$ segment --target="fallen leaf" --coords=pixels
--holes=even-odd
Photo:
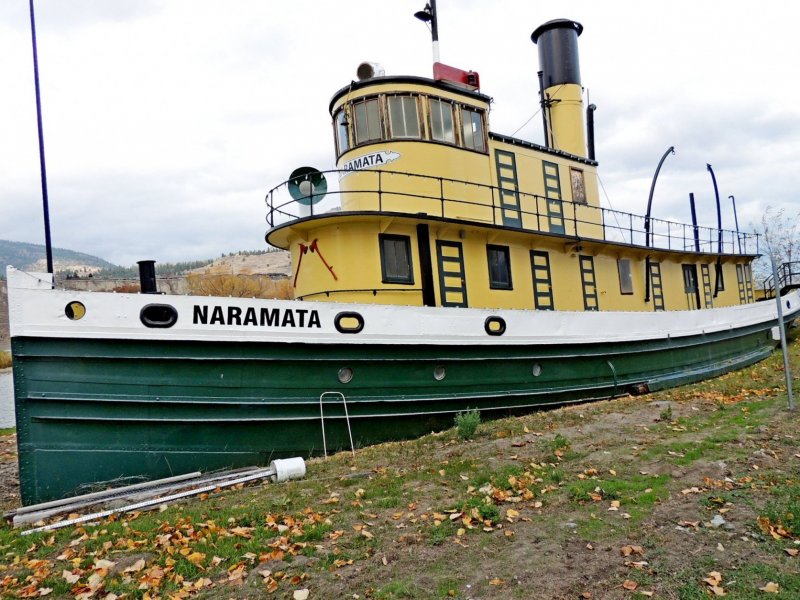
[[[779,593],[780,589],[778,584],[774,582],[768,582],[767,584],[759,589],[764,592],[771,593]]]
[[[638,585],[638,583],[634,581],[625,579],[624,583],[623,581],[622,587],[630,591],[633,591],[637,589]]]
[[[140,571],[144,568],[145,564],[145,560],[141,558],[127,568],[123,570],[123,573],[135,573]]]
[[[62,571],[62,576],[68,583],[73,584],[77,582],[80,578],[80,575],[74,574],[72,572],[65,570]]]
[[[309,593],[310,593],[308,589],[302,589],[300,590],[295,590],[293,594],[293,600],[305,600],[309,597]]]
[[[644,555],[644,550],[642,546],[634,545],[625,545],[620,550],[621,555],[626,557],[635,554]]]
[[[790,556],[794,557],[800,554],[800,550],[799,550],[795,548],[787,548],[783,550]]]
[[[489,585],[499,586],[504,584],[505,583],[502,579],[498,578],[494,578],[489,581]]]

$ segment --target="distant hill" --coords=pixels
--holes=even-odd
[[[46,271],[46,251],[44,245],[4,240],[0,240],[0,266],[2,270],[0,277],[5,277],[5,266],[10,265],[20,269],[35,271]],[[53,248],[54,271],[76,273],[80,275],[87,275],[102,269],[112,268],[116,265],[95,256],[62,248]]]

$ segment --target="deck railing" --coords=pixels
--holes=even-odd
[[[357,188],[327,190],[327,198],[339,196],[339,206],[346,202],[358,205],[358,212],[392,212],[451,218],[486,224],[512,226],[522,230],[568,235],[583,239],[616,242],[645,247],[645,217],[638,215],[565,200],[561,200],[467,181],[386,170],[367,170],[355,171],[331,170],[325,172],[329,181],[357,175],[360,183]],[[734,254],[759,254],[759,235],[650,218],[650,247],[671,250]],[[289,185],[297,182],[290,179],[270,190],[265,199],[268,209],[266,219],[270,227],[288,221],[321,214],[314,201],[320,197],[312,194],[296,199],[287,194]],[[329,207],[321,212],[331,212],[339,209]]]
[[[782,291],[787,288],[791,288],[800,287],[800,261],[784,262],[777,268],[778,274],[778,285],[775,287],[774,276],[771,275],[765,279],[762,285],[766,298],[775,298],[776,287]]]

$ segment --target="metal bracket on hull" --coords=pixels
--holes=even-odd
[[[355,456],[353,439],[352,434],[347,407],[346,399],[343,393],[339,392],[330,391],[321,393],[319,400],[320,404],[320,413],[322,436],[324,455],[327,459],[327,447],[326,440],[324,419],[323,400],[325,396],[332,395],[341,397],[343,404],[348,431],[351,447],[351,451],[354,457]]]

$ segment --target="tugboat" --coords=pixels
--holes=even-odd
[[[778,317],[774,302],[755,302],[751,264],[758,255],[758,236],[663,221],[609,210],[600,206],[591,107],[584,107],[577,48],[582,25],[564,18],[543,24],[531,36],[539,51],[544,145],[490,132],[490,97],[481,92],[479,74],[435,62],[433,77],[387,76],[373,63],[360,65],[357,78],[334,94],[330,106],[338,169],[327,174],[305,166],[267,194],[268,244],[291,251],[294,301],[158,295],[152,262],[141,264],[142,294],[76,292],[54,288],[51,275],[8,269],[21,491],[25,505],[74,494],[83,484],[126,478],[155,478],[192,471],[266,463],[278,456],[315,454],[419,434],[450,425],[457,412],[474,408],[491,416],[549,405],[646,392],[712,377],[766,358],[776,346]],[[800,299],[795,291],[782,297],[784,320],[796,318]],[[322,196],[339,201],[334,210],[320,210]]]

